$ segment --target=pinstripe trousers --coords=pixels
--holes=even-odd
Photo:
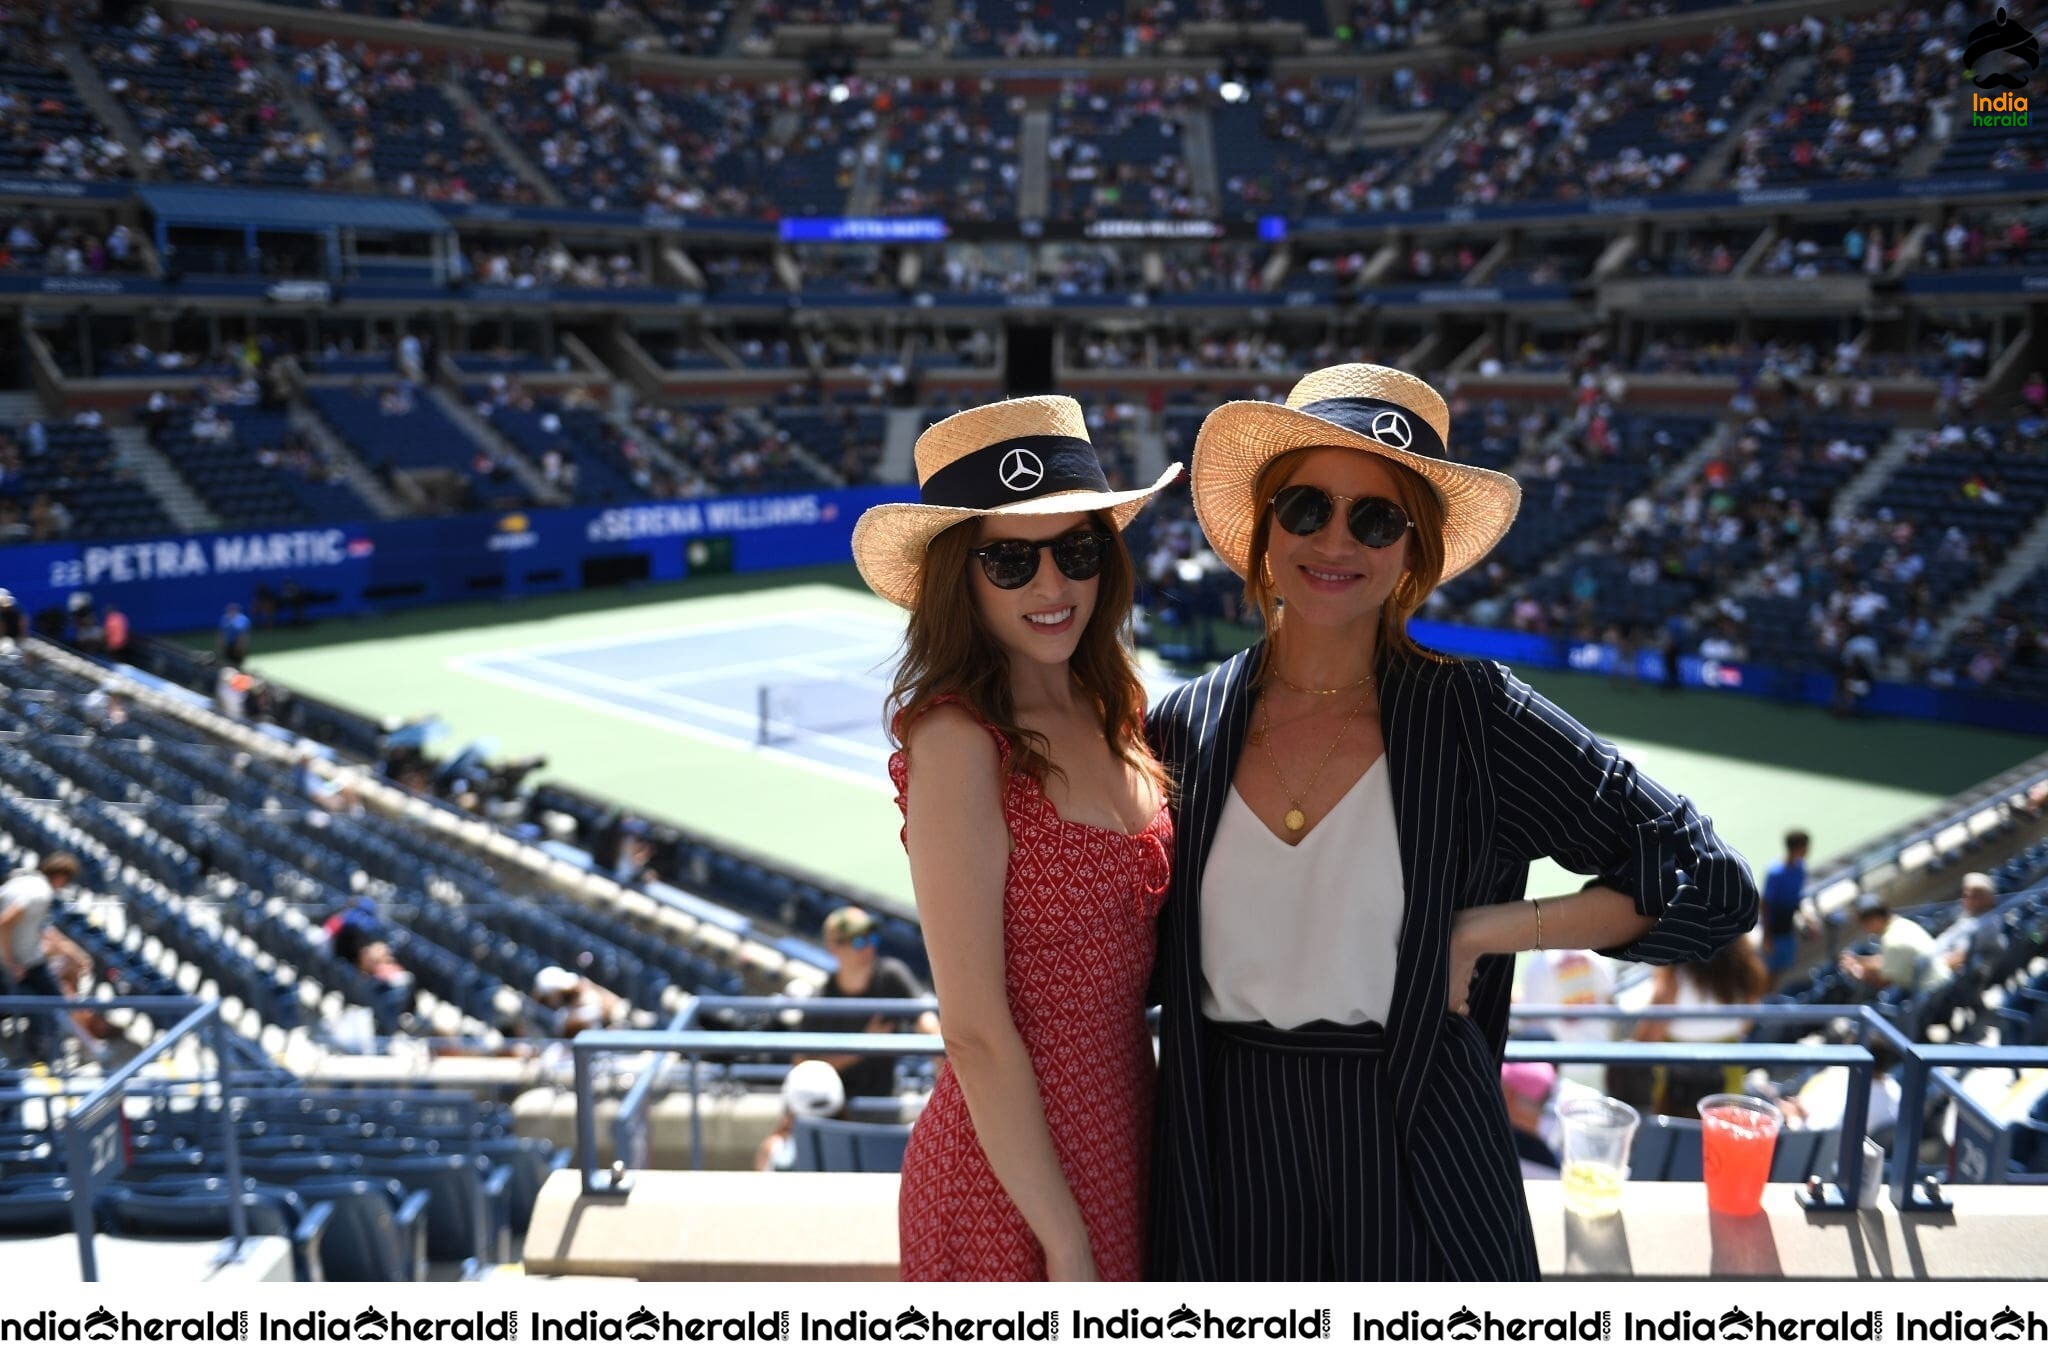
[[[1203,1021],[1207,1073],[1207,1120],[1216,1223],[1217,1278],[1232,1281],[1439,1281],[1453,1278],[1409,1192],[1386,1075],[1388,1035],[1380,1023],[1349,1026],[1320,1021],[1285,1031],[1268,1025]]]

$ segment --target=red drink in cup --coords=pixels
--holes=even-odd
[[[1713,1212],[1746,1217],[1760,1212],[1762,1194],[1772,1168],[1776,1138],[1782,1122],[1778,1109],[1763,1101],[1742,1095],[1718,1094],[1701,1099],[1698,1106],[1702,1122],[1703,1168],[1709,1207]]]

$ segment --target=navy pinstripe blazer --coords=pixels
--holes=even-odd
[[[1656,927],[1612,956],[1655,964],[1702,960],[1755,924],[1758,897],[1749,869],[1686,799],[1669,792],[1497,663],[1394,656],[1381,661],[1381,717],[1406,896],[1389,1030],[1388,1083],[1417,1205],[1458,1278],[1535,1279],[1538,1269],[1527,1205],[1499,1085],[1513,963],[1506,955],[1483,958],[1466,1017],[1446,1010],[1449,931],[1456,910],[1521,897],[1530,861],[1541,856],[1630,894]],[[1169,694],[1148,717],[1148,738],[1175,783],[1176,855],[1153,984],[1162,1012],[1151,1214],[1151,1275],[1160,1280],[1215,1279],[1201,1037],[1200,889],[1206,859],[1248,730],[1259,645]]]

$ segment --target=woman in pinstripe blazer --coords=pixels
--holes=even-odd
[[[1267,640],[1168,696],[1149,716],[1149,739],[1177,787],[1175,867],[1154,978],[1162,1010],[1149,1273],[1160,1279],[1535,1279],[1533,1233],[1499,1084],[1514,952],[1573,945],[1653,964],[1703,959],[1754,924],[1757,896],[1748,870],[1689,801],[1666,790],[1496,663],[1448,660],[1412,644],[1405,623],[1439,582],[1483,558],[1512,521],[1520,490],[1509,477],[1447,459],[1448,412],[1434,389],[1401,372],[1352,364],[1308,375],[1282,405],[1228,403],[1205,422],[1193,456],[1196,507],[1216,553],[1240,573],[1268,625]],[[1593,879],[1576,895],[1538,902],[1524,897],[1529,862],[1544,855]]]

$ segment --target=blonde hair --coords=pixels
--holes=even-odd
[[[1403,572],[1381,608],[1374,671],[1395,655],[1434,660],[1445,657],[1414,642],[1407,625],[1441,580],[1445,560],[1444,531],[1446,517],[1442,500],[1428,480],[1407,465],[1363,451],[1347,451],[1386,470],[1394,482],[1398,501],[1411,519]],[[1244,601],[1261,616],[1267,647],[1252,685],[1262,684],[1273,657],[1272,645],[1284,611],[1265,564],[1273,522],[1269,504],[1308,460],[1315,447],[1287,451],[1267,463],[1255,478],[1252,493],[1256,514],[1251,528]]]

